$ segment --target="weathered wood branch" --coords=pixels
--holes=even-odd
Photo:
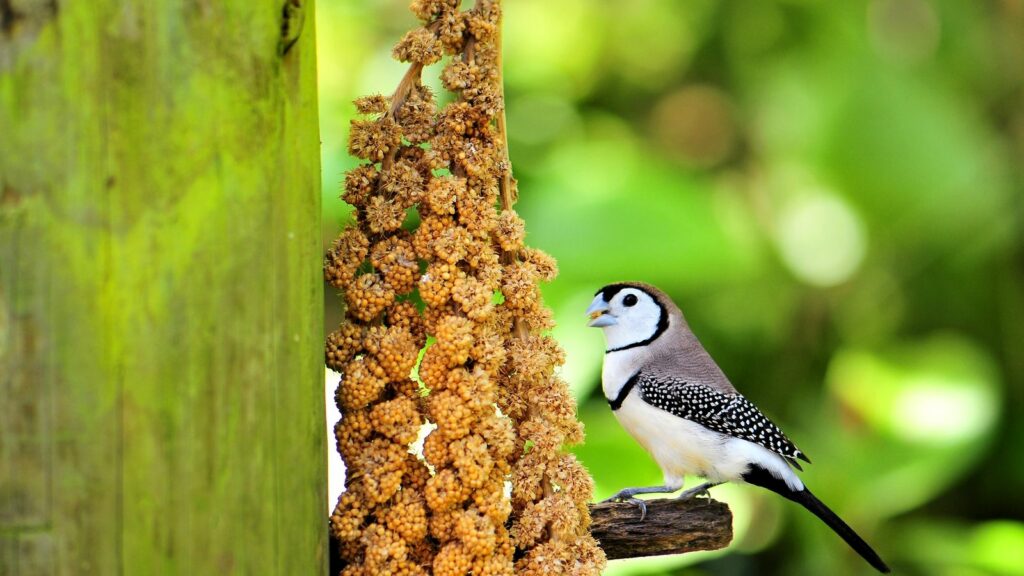
[[[608,559],[631,558],[725,548],[732,539],[732,515],[727,505],[714,500],[694,499],[681,501],[676,499],[647,500],[647,513],[642,522],[639,508],[634,504],[627,502],[611,502],[592,504],[590,508],[592,519],[591,533],[598,540]]]

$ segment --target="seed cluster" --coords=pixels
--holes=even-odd
[[[343,199],[354,207],[355,222],[340,235],[325,257],[325,278],[345,296],[347,320],[326,339],[326,364],[343,375],[335,398],[344,416],[336,427],[337,447],[347,465],[346,487],[331,518],[333,536],[339,540],[345,575],[414,574],[497,576],[516,574],[599,574],[606,560],[588,530],[592,483],[585,469],[561,447],[583,439],[568,386],[553,374],[564,353],[546,333],[553,325],[550,312],[542,305],[537,283],[553,279],[558,269],[552,257],[524,246],[525,224],[512,208],[516,193],[505,145],[500,62],[500,0],[477,0],[472,9],[460,10],[460,0],[413,0],[410,8],[423,24],[403,36],[392,55],[411,66],[393,95],[360,97],[355,104],[362,117],[351,122],[349,153],[367,162],[346,174]],[[449,56],[441,82],[459,98],[438,112],[431,91],[420,83],[422,68]],[[409,450],[425,421],[435,425],[423,442],[421,459]],[[420,221],[414,229],[406,224],[412,212]]]

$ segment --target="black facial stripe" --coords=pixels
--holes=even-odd
[[[622,289],[633,287],[623,283],[616,284],[612,284],[604,287],[596,292],[595,295],[600,294],[605,302],[611,302],[612,298]]]
[[[625,399],[636,384],[639,378],[639,372],[638,372],[631,376],[620,390],[615,399],[607,399],[612,410],[615,411],[619,409]]]
[[[659,308],[659,318],[657,327],[654,333],[649,338],[619,347],[606,350],[606,354],[611,352],[615,352],[642,346],[646,346],[661,336],[669,328],[669,316],[664,306],[654,298],[651,298]]]

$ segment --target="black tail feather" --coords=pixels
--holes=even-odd
[[[835,532],[855,551],[877,570],[883,573],[889,573],[890,569],[872,548],[848,525],[808,490],[792,491],[783,480],[777,478],[760,466],[752,465],[750,471],[743,475],[743,479],[748,483],[765,488],[801,505],[814,514]]]

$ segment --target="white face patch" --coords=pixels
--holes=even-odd
[[[667,313],[648,293],[636,288],[626,287],[614,294],[608,304],[608,314],[615,318],[615,323],[603,327],[608,351],[643,345],[657,336],[667,328],[668,322]]]

